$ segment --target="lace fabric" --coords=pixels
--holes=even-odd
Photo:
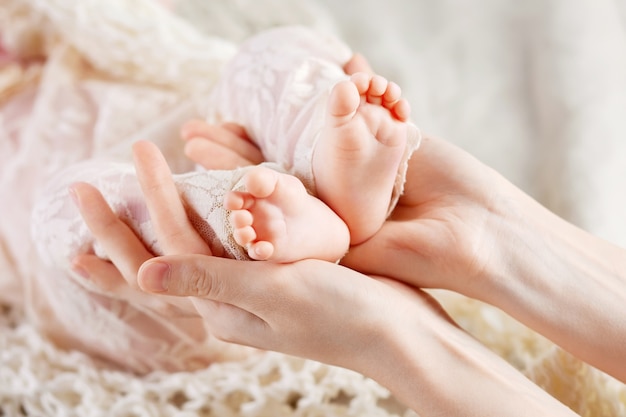
[[[3,263],[14,268],[4,268],[0,276],[1,300],[9,304],[24,307],[31,323],[62,347],[79,349],[137,372],[159,369],[179,370],[200,367],[224,357],[237,358],[249,350],[212,341],[209,346],[203,343],[206,333],[200,320],[179,316],[166,323],[161,311],[151,307],[139,308],[127,299],[117,299],[98,292],[68,273],[68,264],[42,263],[27,232],[31,227],[31,208],[36,200],[46,199],[42,186],[53,174],[75,163],[91,158],[111,158],[117,161],[129,161],[130,144],[138,138],[147,138],[159,144],[177,171],[188,170],[193,166],[183,160],[181,147],[177,144],[178,128],[183,121],[198,116],[198,98],[205,97],[220,71],[237,47],[227,39],[203,36],[155,3],[144,1],[134,3],[89,1],[8,1],[0,9],[0,39],[10,53],[8,65],[0,68],[5,75],[7,69],[24,73],[13,82],[7,77],[9,87],[0,92],[0,159],[3,164],[0,182],[0,199],[8,203],[0,219]],[[170,54],[169,68],[164,72],[165,55]],[[181,77],[183,68],[190,76]],[[198,55],[198,47],[207,53]]]
[[[38,247],[50,243],[39,254],[49,256],[42,269],[26,270],[34,275],[33,281],[27,281],[27,308],[40,329],[60,346],[79,349],[137,372],[145,372],[155,369],[179,370],[201,367],[218,360],[239,358],[247,349],[230,346],[213,339],[208,340],[200,318],[179,317],[163,320],[166,315],[150,306],[139,305],[129,297],[121,299],[104,294],[89,285],[84,279],[72,275],[69,262],[73,253],[87,249],[87,234],[68,198],[66,186],[70,184],[56,176],[57,198],[50,198],[50,189],[37,192],[40,204],[33,212],[32,225],[36,237],[33,241]],[[44,177],[75,161],[83,160],[90,155],[104,155],[116,161],[126,160],[127,147],[138,137],[145,135],[157,142],[175,139],[179,124],[193,112],[179,97],[167,91],[107,83],[92,79],[76,82],[73,64],[75,56],[70,49],[58,54],[58,66],[48,65],[45,77],[53,78],[54,82],[46,83],[47,90],[40,93],[30,112],[38,122],[35,128],[55,127],[44,132],[33,129],[31,142],[49,151],[33,150],[31,162],[39,155],[46,170],[32,173],[33,188],[44,182]],[[133,193],[132,183],[121,180],[129,177],[129,172],[112,169],[126,165],[117,163],[100,172],[110,188],[129,186],[128,192]],[[72,173],[73,165],[66,171],[65,181],[85,180],[89,174],[97,178],[93,170],[103,168],[103,157],[90,160],[92,172],[85,167]],[[46,230],[63,235],[63,246],[44,237]],[[120,117],[132,107],[141,109],[141,116],[131,119]],[[14,179],[25,185],[25,167],[17,166]],[[120,198],[125,195],[132,202],[132,194],[119,193]],[[106,341],[101,340],[103,333],[107,335]],[[84,137],[93,137],[90,143]],[[106,189],[104,180],[100,185]],[[23,256],[32,256],[26,251]]]

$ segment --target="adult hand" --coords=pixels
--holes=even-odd
[[[79,255],[73,262],[73,266],[81,275],[85,275],[103,290],[110,293],[115,293],[121,298],[148,306],[165,314],[195,314],[195,310],[189,311],[189,303],[181,299],[171,298],[164,300],[146,294],[139,290],[136,279],[138,270],[143,263],[154,256],[134,233],[111,209],[99,191],[88,183],[75,183],[71,189],[85,223],[112,261],[105,261],[92,254]],[[149,142],[138,142],[133,147],[133,154],[140,184],[145,194],[146,202],[155,230],[164,253],[171,254],[193,253],[210,255],[211,251],[207,244],[198,234],[190,223],[172,179],[170,170],[163,156],[157,147]]]
[[[626,251],[594,237],[557,217],[494,171],[454,145],[435,138],[425,137],[410,161],[405,192],[391,216],[378,233],[365,243],[352,248],[341,263],[361,272],[392,277],[414,286],[425,288],[446,288],[495,305],[552,340],[573,354],[626,382],[626,368],[620,358],[626,355],[626,349],[617,349],[626,332],[622,303],[626,296]]]
[[[626,382],[626,365],[623,360],[626,355],[626,318],[623,304],[626,299],[626,251],[591,235],[556,216],[491,169],[455,146],[434,138],[425,138],[410,161],[405,192],[391,216],[378,233],[362,245],[352,248],[342,263],[363,272],[388,276],[419,287],[446,288],[495,305],[583,360]]]
[[[361,370],[377,358],[376,352],[388,337],[385,332],[392,331],[387,324],[394,323],[408,332],[411,323],[421,316],[408,313],[415,303],[426,309],[429,315],[445,315],[437,308],[430,309],[436,303],[420,291],[383,279],[375,280],[347,268],[323,261],[307,260],[289,264],[267,262],[239,261],[224,258],[190,255],[157,257],[145,263],[139,271],[139,286],[149,293],[182,296],[191,296],[198,311],[209,325],[214,335],[222,340],[314,359],[333,364]]]
[[[484,276],[499,264],[500,257],[499,248],[492,244],[496,237],[503,212],[511,208],[507,206],[519,193],[498,174],[465,152],[445,141],[425,136],[419,148],[410,159],[404,193],[392,214],[378,233],[365,243],[351,249],[341,263],[362,272],[390,276],[419,287],[451,289],[469,295],[474,295]]]
[[[550,397],[509,365],[455,325],[434,300],[420,290],[381,278],[373,279],[350,269],[323,261],[307,260],[289,264],[243,261],[195,255],[157,257],[145,263],[139,273],[139,285],[150,293],[190,297],[215,336],[227,341],[309,358],[352,369],[371,377],[390,389],[395,396],[422,415],[505,415],[509,416],[536,415],[573,416],[571,411]]]

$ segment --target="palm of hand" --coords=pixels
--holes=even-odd
[[[411,159],[404,194],[395,210],[376,235],[363,244],[353,248],[341,263],[365,273],[385,275],[419,287],[452,289],[459,290],[485,273],[485,266],[491,257],[494,249],[489,243],[499,218],[497,207],[502,199],[501,191],[506,189],[492,170],[458,148],[437,139],[424,138],[421,147]]]

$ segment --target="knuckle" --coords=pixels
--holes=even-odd
[[[186,283],[186,288],[183,288],[183,291],[188,294],[192,294],[199,297],[215,298],[219,296],[218,286],[216,285],[216,281],[209,271],[201,268],[192,268],[188,274],[188,278],[183,281]]]
[[[224,342],[231,343],[241,343],[241,339],[236,333],[233,329],[234,328],[221,325],[217,325],[212,328],[212,332],[213,336],[220,340]]]
[[[181,315],[180,310],[175,306],[164,301],[158,300],[154,303],[154,310],[159,314],[166,317],[170,317],[175,318]]]
[[[238,344],[243,342],[241,329],[246,326],[237,325],[233,320],[232,307],[220,303],[216,303],[214,313],[211,318],[205,317],[205,321],[207,322],[209,331],[212,336],[224,342]]]
[[[161,315],[166,317],[170,317],[174,319],[189,318],[196,318],[197,315],[187,311],[183,309],[179,306],[165,302],[161,302],[155,310]]]

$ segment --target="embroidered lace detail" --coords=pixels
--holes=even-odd
[[[214,121],[234,121],[244,125],[251,138],[256,140],[266,159],[278,163],[290,173],[298,177],[314,193],[314,186],[311,168],[311,159],[314,143],[323,124],[324,110],[330,88],[340,80],[347,78],[341,67],[351,56],[350,50],[336,39],[303,28],[294,27],[270,30],[253,37],[241,46],[240,51],[228,65],[222,78],[212,93],[209,116]]]

